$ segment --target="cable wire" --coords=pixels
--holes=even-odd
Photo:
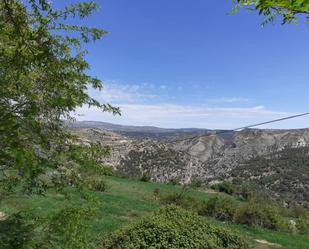
[[[246,129],[263,125],[273,123],[282,121],[286,120],[300,117],[309,115],[309,112],[305,113],[303,113],[291,116],[289,116],[277,119],[272,120],[259,123],[246,126],[233,129],[229,130],[217,131],[214,132],[216,133],[210,133],[198,135],[195,135],[191,137],[181,139],[184,140],[191,139],[197,137],[209,136],[218,135],[226,133],[235,132],[241,130]],[[179,139],[176,139],[173,141],[177,140]]]

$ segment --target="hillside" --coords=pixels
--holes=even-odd
[[[137,180],[114,177],[103,177],[109,189],[103,192],[94,191],[80,192],[74,188],[68,187],[59,193],[52,190],[48,191],[45,196],[39,195],[24,195],[17,193],[10,197],[0,202],[0,210],[2,214],[8,215],[22,211],[29,211],[36,214],[37,220],[54,214],[66,208],[75,207],[89,207],[96,212],[82,224],[88,224],[90,229],[87,240],[93,244],[97,244],[95,248],[103,248],[97,242],[99,238],[106,236],[118,229],[133,223],[159,209],[162,205],[158,200],[154,194],[158,189],[161,195],[178,194],[181,190],[180,186],[143,182]],[[295,249],[306,249],[309,242],[308,236],[299,234],[294,234],[269,230],[255,227],[251,227],[222,222],[216,220],[208,217],[206,221],[220,229],[228,229],[245,237],[251,249],[265,249],[270,248]],[[225,196],[222,194],[204,192],[190,188],[187,192],[188,197],[203,201],[206,201],[217,195]],[[9,229],[4,232],[10,232]]]
[[[309,203],[309,147],[303,147],[301,148],[290,148],[284,149],[278,152],[272,153],[266,156],[258,156],[251,159],[245,163],[233,169],[230,173],[231,178],[236,182],[241,181],[247,181],[264,187],[267,191],[271,191],[273,195],[284,197],[289,204],[296,200],[302,203]]]
[[[247,129],[236,133],[231,137],[226,138],[216,135],[202,135],[198,133],[193,135],[179,136],[167,139],[155,139],[151,138],[143,139],[134,139],[115,132],[91,128],[74,128],[73,132],[79,135],[84,139],[91,141],[99,141],[103,146],[110,145],[113,149],[111,157],[104,159],[106,163],[113,166],[116,170],[130,176],[150,175],[153,181],[162,182],[177,181],[183,183],[189,183],[193,181],[200,181],[206,183],[210,183],[218,181],[234,179],[233,175],[238,174],[242,180],[251,181],[257,173],[256,168],[250,166],[255,160],[259,160],[264,165],[259,167],[258,173],[261,179],[271,171],[277,172],[278,167],[282,168],[279,175],[273,174],[273,177],[281,182],[276,184],[268,184],[267,188],[273,191],[275,195],[286,197],[293,196],[298,201],[305,202],[309,201],[308,197],[305,193],[308,187],[308,183],[307,179],[308,175],[307,167],[305,163],[306,159],[298,160],[298,166],[294,165],[295,160],[294,155],[298,155],[297,152],[309,146],[309,129],[291,130],[271,130]],[[284,152],[290,148],[295,152],[286,154],[284,164],[272,163],[264,162],[259,159],[266,159],[275,153],[285,154]],[[286,185],[290,180],[289,174],[283,174],[281,173],[292,171],[296,178],[300,171],[304,177],[300,177],[297,184],[288,184],[289,191],[279,191],[278,185]],[[300,168],[300,170],[294,170],[294,166]],[[264,186],[263,181],[257,182]],[[301,188],[301,194],[297,193]],[[240,174],[239,171],[247,173]]]

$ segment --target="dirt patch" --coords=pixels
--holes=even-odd
[[[199,192],[208,193],[213,194],[216,193],[220,193],[218,191],[211,189],[198,189]]]
[[[274,243],[272,243],[266,240],[259,239],[255,239],[255,241],[263,245],[267,246],[276,247],[281,247],[281,245]],[[268,247],[264,247],[266,248]]]

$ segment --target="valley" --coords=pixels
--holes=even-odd
[[[309,185],[308,176],[309,168],[307,163],[309,159],[309,129],[291,130],[276,130],[246,129],[238,132],[224,133],[224,136],[214,134],[217,132],[208,130],[206,134],[197,133],[181,135],[176,131],[172,137],[154,138],[148,136],[141,138],[145,131],[142,129],[138,139],[123,135],[126,129],[122,125],[122,132],[111,129],[103,129],[99,124],[95,128],[93,123],[91,127],[73,128],[72,132],[85,142],[97,142],[104,146],[112,146],[112,152],[109,157],[102,159],[104,163],[111,166],[117,171],[127,176],[136,177],[147,175],[155,182],[167,183],[171,181],[187,184],[198,181],[204,184],[210,184],[222,181],[251,182],[267,189],[273,195],[284,199],[295,198],[297,202],[305,204],[309,202]],[[138,132],[136,126],[134,132]]]

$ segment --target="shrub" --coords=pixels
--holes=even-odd
[[[220,192],[223,192],[227,194],[231,195],[235,192],[236,188],[235,185],[230,182],[225,181],[225,182],[220,183],[216,184],[213,184],[211,187],[212,189],[217,190]]]
[[[155,188],[157,189],[154,189],[153,194],[156,200],[157,199],[160,197],[160,192],[161,192],[159,188]]]
[[[183,185],[180,191],[170,194],[162,196],[160,198],[161,203],[165,205],[176,205],[188,210],[192,210],[196,211],[201,204],[201,201],[198,199],[188,196],[188,192],[190,189],[185,185]]]
[[[256,195],[257,190],[252,185],[245,183],[240,185],[236,188],[235,195],[237,196],[244,199],[245,200],[249,200],[253,199]]]
[[[202,186],[203,182],[200,180],[193,180],[190,185],[190,187],[195,188],[200,188]]]
[[[187,210],[196,210],[200,208],[197,208],[201,205],[201,201],[189,196],[183,195],[180,193],[175,193],[161,197],[161,203],[165,205],[175,205],[183,208]]]
[[[238,207],[238,204],[232,199],[231,198],[217,195],[217,196],[211,198],[206,202],[204,202],[198,212],[200,215],[209,216],[213,217],[220,220],[225,220],[232,221]]]
[[[88,178],[81,183],[80,188],[94,191],[105,192],[107,189],[107,185],[103,179],[92,178]]]
[[[109,166],[101,166],[101,167],[100,171],[99,169],[100,175],[109,176],[114,176],[116,175],[113,168]]]
[[[269,229],[276,230],[288,230],[288,225],[284,218],[280,215],[280,211],[276,206],[272,205],[262,205],[252,201],[241,206],[237,211],[235,218],[235,223],[246,224],[252,226],[258,226]]]
[[[150,182],[151,178],[151,176],[147,174],[143,174],[140,179],[140,181],[145,182]]]
[[[100,179],[95,179],[97,180],[94,180],[93,186],[93,190],[96,191],[102,192],[106,191],[107,187],[107,186],[104,180]]]
[[[293,209],[293,216],[297,218],[305,217],[307,215],[307,211],[306,210],[303,206],[297,205],[298,206],[294,206]]]
[[[29,219],[29,214],[20,212],[7,217],[6,219],[0,220],[0,249],[7,249],[18,248],[22,249],[24,248],[28,248],[34,243],[33,239],[35,226]]]
[[[150,216],[145,218],[138,222],[102,238],[100,246],[105,249],[133,249],[137,248],[168,249],[185,249],[189,248],[202,249],[206,248],[213,249],[234,248],[243,249],[247,249],[248,245],[244,241],[239,235],[229,230],[210,224],[203,218],[174,206],[167,206]]]
[[[296,227],[297,231],[301,234],[305,234],[309,235],[309,219],[307,218],[300,218],[296,220]]]
[[[171,178],[168,183],[168,184],[173,185],[179,185],[179,179],[175,178]]]
[[[81,173],[88,175],[95,175],[93,174],[100,176],[115,176],[116,174],[113,168],[112,167],[100,164],[91,164],[90,166],[86,164],[82,164],[81,170],[80,168]]]
[[[89,227],[86,222],[94,213],[94,210],[89,208],[85,208],[67,207],[52,215],[48,218],[47,223],[44,228],[44,236],[40,236],[40,241],[35,248],[46,249],[56,248],[77,249],[88,249],[90,246],[88,238],[89,238]]]

